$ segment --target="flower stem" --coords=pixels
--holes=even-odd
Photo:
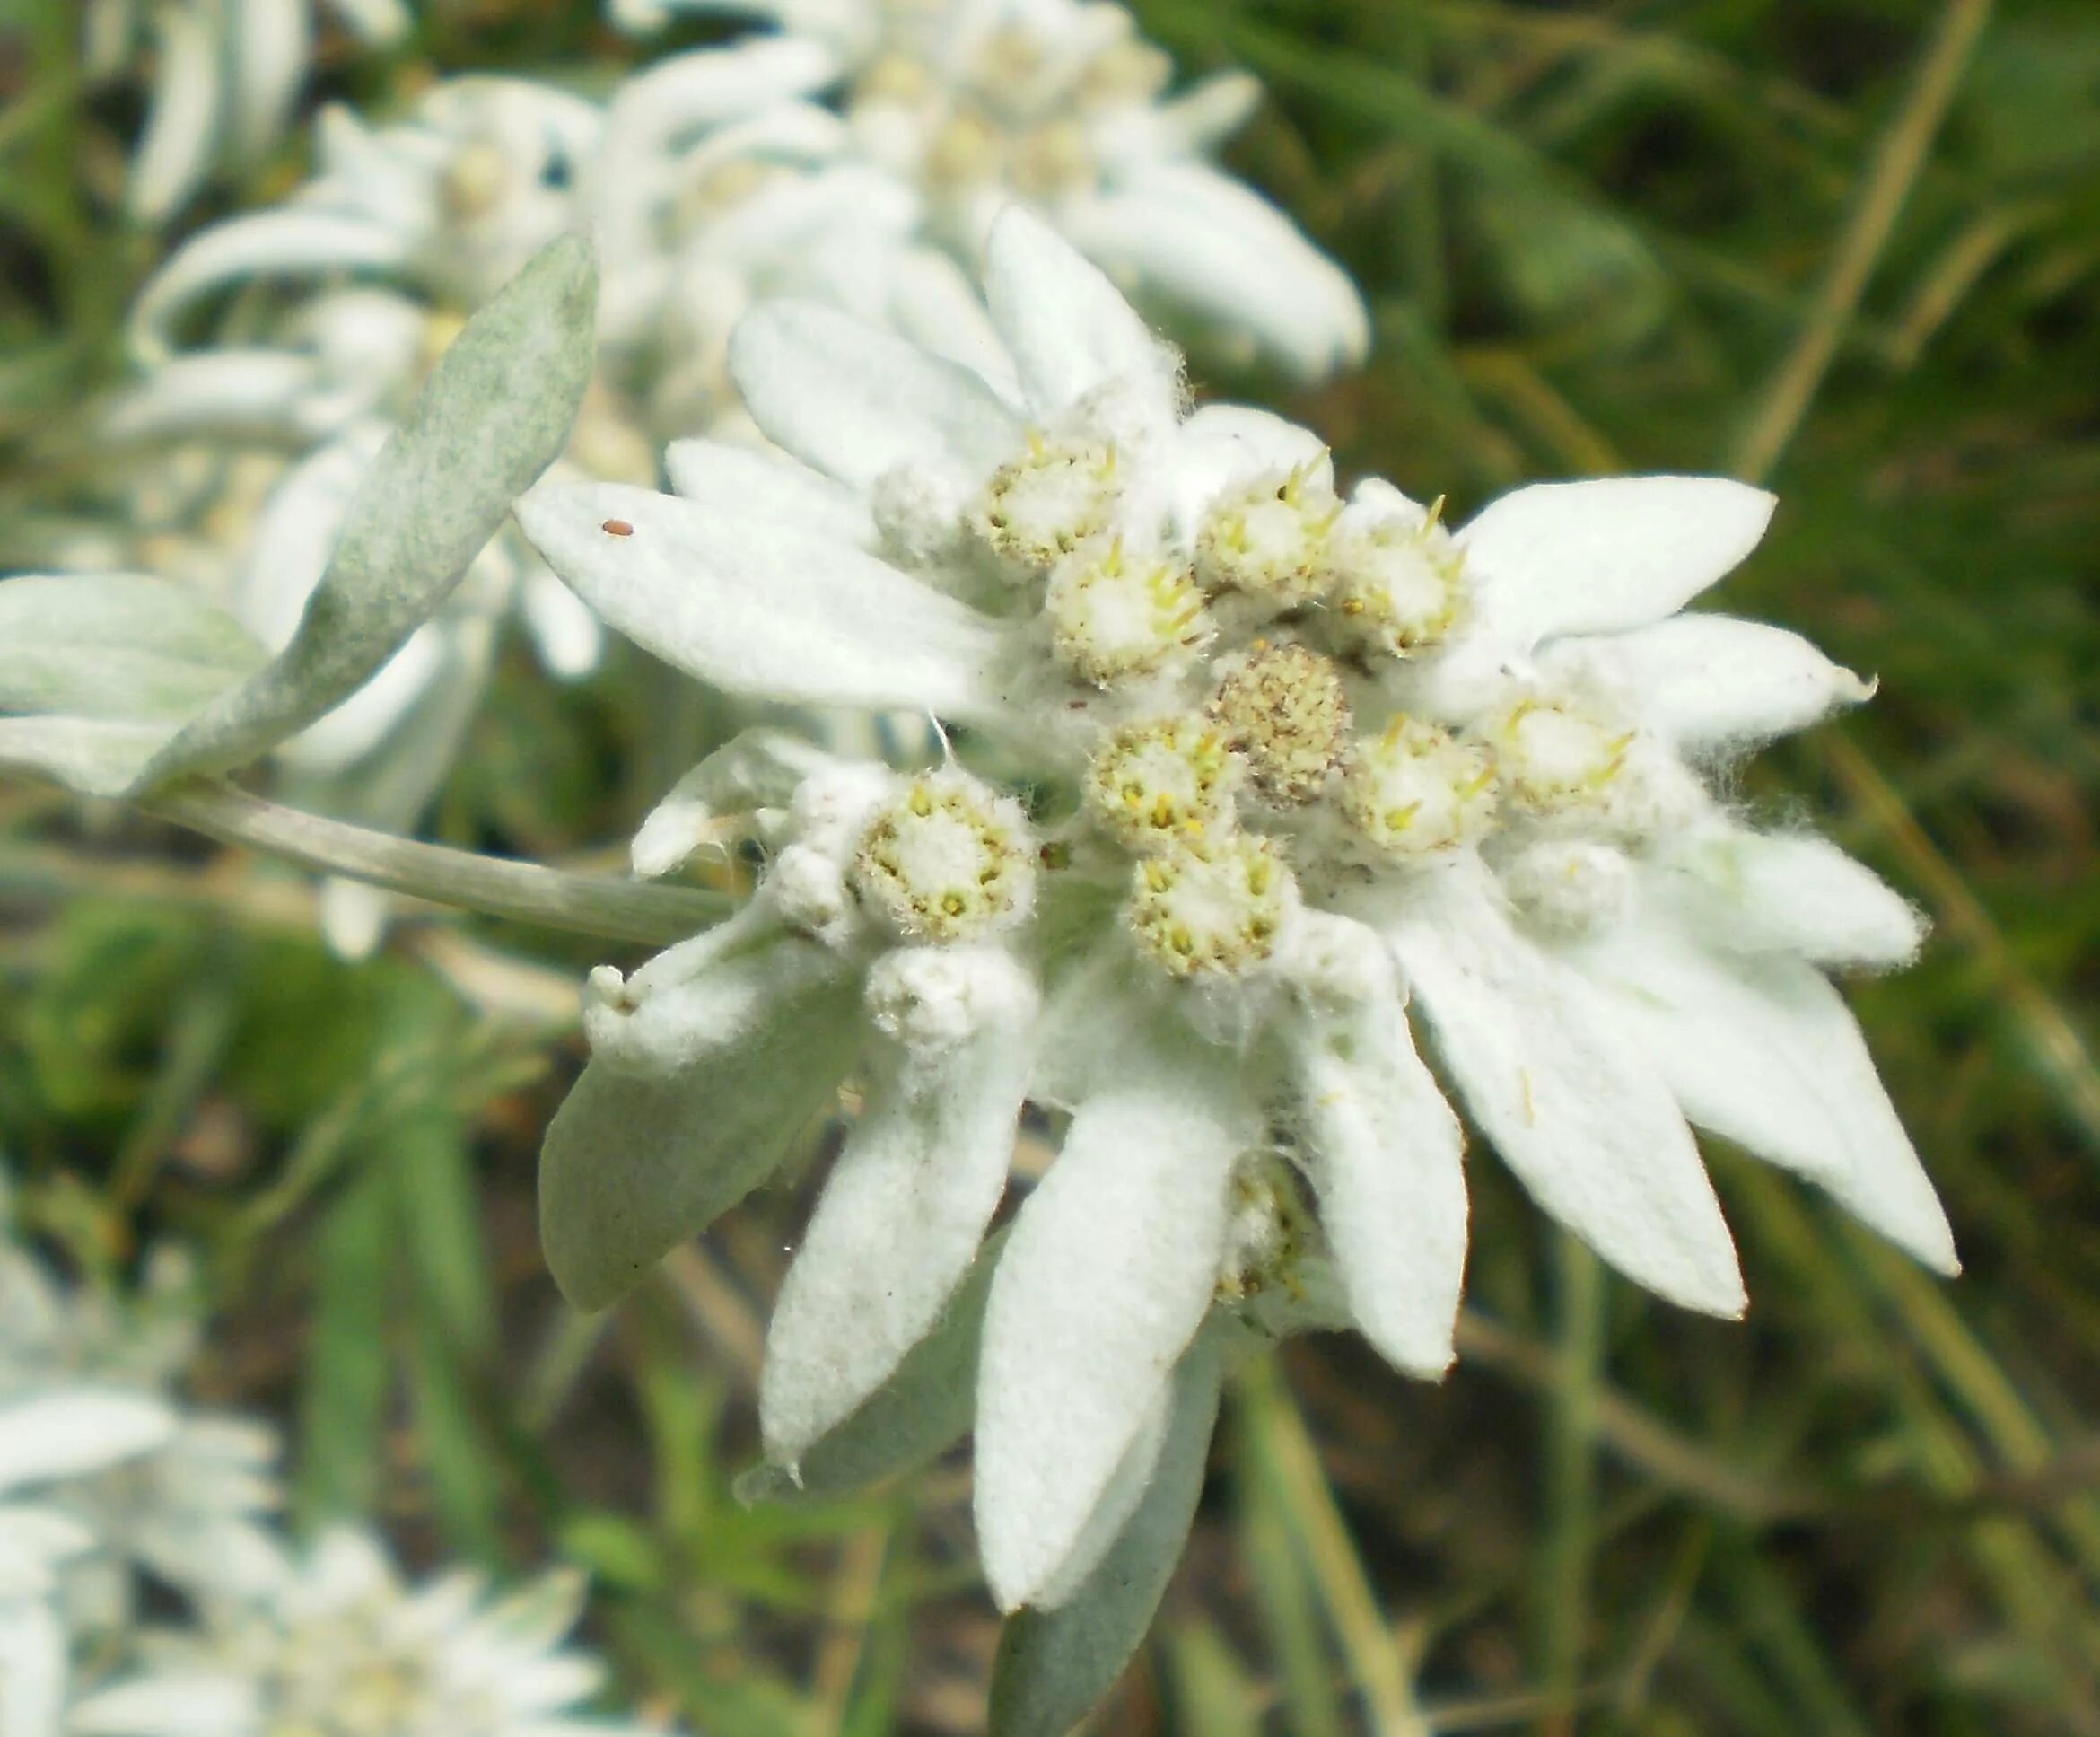
[[[1903,208],[1921,171],[1991,12],[1991,0],[1948,0],[1902,110],[1878,145],[1851,217],[1813,303],[1809,321],[1774,376],[1758,411],[1738,443],[1729,469],[1746,480],[1763,481],[1792,441],[1824,382]]]
[[[194,780],[159,789],[140,804],[144,811],[224,843],[257,848],[321,872],[363,881],[405,895],[533,926],[651,945],[668,945],[711,926],[734,908],[730,897],[697,889],[666,887],[602,877],[576,875],[528,863],[501,859],[394,836],[290,809],[216,781]]]

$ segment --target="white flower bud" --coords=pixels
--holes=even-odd
[[[1232,662],[1214,691],[1208,708],[1232,749],[1245,758],[1255,789],[1273,803],[1299,807],[1317,798],[1347,749],[1352,716],[1341,673],[1331,661],[1299,645],[1256,642],[1250,651]]]
[[[875,59],[853,83],[853,96],[857,101],[912,105],[923,101],[935,92],[933,70],[914,56],[892,50]]]
[[[1161,557],[1131,554],[1120,540],[1081,546],[1058,564],[1051,577],[1045,605],[1058,660],[1081,679],[1098,686],[1160,670],[1201,644],[1208,633],[1202,596],[1186,569]]]
[[[1613,787],[1623,771],[1636,733],[1575,698],[1525,697],[1506,708],[1484,726],[1505,788],[1514,805],[1535,814],[1554,814],[1574,810],[1605,811],[1612,805]]]
[[[1034,848],[1020,806],[959,771],[947,770],[920,776],[875,815],[860,844],[852,869],[853,885],[865,906],[902,939],[939,942],[981,938],[1011,927],[1028,917],[1034,897]]]
[[[1330,548],[1331,600],[1339,626],[1348,639],[1375,653],[1404,659],[1439,643],[1450,633],[1459,611],[1463,587],[1463,555],[1439,522],[1441,501],[1426,512],[1385,512],[1373,518],[1352,508],[1338,529]]]
[[[934,129],[925,146],[920,170],[928,184],[938,192],[967,189],[996,177],[1002,167],[1005,142],[996,126],[976,109],[959,106]]]
[[[939,475],[920,467],[906,464],[892,468],[876,479],[870,493],[870,507],[886,555],[901,566],[920,568],[936,566],[956,556],[966,531],[962,501]]]
[[[1269,957],[1299,899],[1295,880],[1274,844],[1267,838],[1242,834],[1214,839],[1201,849],[1183,848],[1149,858],[1136,866],[1127,915],[1142,952],[1174,978],[1242,974]]]
[[[1498,800],[1495,763],[1481,746],[1457,739],[1438,725],[1396,715],[1381,734],[1359,742],[1344,777],[1342,794],[1343,811],[1358,834],[1384,855],[1408,861],[1447,852],[1481,839],[1493,822]]]
[[[1054,200],[1081,191],[1089,191],[1098,183],[1100,170],[1084,127],[1071,118],[1059,118],[1019,135],[1011,141],[1008,176],[1016,190],[1033,199]]]
[[[445,167],[439,180],[439,201],[445,216],[455,224],[471,224],[494,215],[512,189],[512,170],[500,145],[494,139],[477,138],[461,145]]]
[[[1118,730],[1094,756],[1089,768],[1085,795],[1090,811],[1121,842],[1142,852],[1199,839],[1230,819],[1234,761],[1219,731],[1199,720],[1180,716],[1127,725]]]
[[[1074,94],[1081,106],[1111,109],[1125,105],[1149,104],[1162,97],[1174,80],[1173,57],[1158,45],[1132,36],[1121,39],[1089,61]]]
[[[887,1037],[921,1054],[949,1049],[993,1023],[1011,1023],[1035,1002],[1035,991],[1026,974],[1010,954],[995,947],[906,947],[883,955],[871,969],[863,1000],[873,1025]]]
[[[997,469],[986,486],[972,515],[973,527],[984,542],[1002,557],[1038,572],[1108,529],[1121,492],[1117,457],[1113,446],[1090,441],[1046,439],[1031,432],[1028,452]]]
[[[1633,894],[1632,864],[1621,851],[1608,845],[1579,840],[1547,840],[1527,847],[1501,867],[1501,880],[1512,905],[1530,929],[1549,939],[1575,939],[1610,925],[1624,912]]]
[[[1306,1245],[1308,1216],[1283,1162],[1272,1154],[1255,1154],[1242,1160],[1232,1179],[1230,1212],[1218,1271],[1215,1301],[1227,1304],[1247,1302],[1279,1284],[1292,1285],[1291,1271]]]
[[[1238,592],[1259,597],[1281,610],[1311,601],[1325,586],[1328,537],[1343,509],[1330,486],[1306,465],[1283,473],[1274,473],[1214,499],[1205,511],[1196,536],[1196,570],[1203,587],[1214,592]]]
[[[770,864],[762,890],[783,922],[839,952],[850,946],[860,932],[861,920],[838,859],[807,843],[788,846]]]
[[[787,841],[807,844],[842,862],[853,854],[870,819],[893,791],[897,776],[886,768],[865,763],[839,762],[816,768],[796,785],[788,803],[786,820],[779,834]]]

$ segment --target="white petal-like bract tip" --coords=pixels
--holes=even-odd
[[[1544,954],[1513,930],[1492,887],[1462,866],[1408,906],[1387,929],[1443,1064],[1474,1119],[1539,1204],[1629,1277],[1682,1306],[1728,1319],[1742,1314],[1746,1302],[1733,1242],[1683,1114],[1653,1065],[1616,1029],[1592,987],[1571,967]]]
[[[1163,367],[1160,348],[1149,329],[1107,277],[1037,214],[1018,205],[1003,210],[993,226],[986,246],[984,288],[994,322],[1011,354],[1029,407],[1039,416],[1049,416],[1107,386],[1128,384],[1168,386],[1170,376]]]
[[[661,658],[733,694],[827,705],[923,709],[941,715],[981,719],[998,711],[988,675],[998,639],[994,625],[971,609],[822,532],[774,518],[733,516],[649,490],[617,485],[541,484],[517,503],[516,517],[535,547],[608,624]]]
[[[1521,650],[1559,635],[1616,631],[1645,625],[1671,615],[1735,568],[1761,541],[1777,502],[1768,492],[1723,478],[1658,475],[1533,485],[1503,496],[1469,522],[1458,535],[1472,586],[1477,633]]]
[[[761,1422],[770,1457],[790,1463],[876,1391],[935,1322],[974,1258],[1003,1189],[1026,1083],[1035,993],[1019,965],[997,949],[920,949],[883,961],[919,960],[939,981],[930,991],[967,1000],[953,1041],[925,1048],[893,1042],[876,1062],[869,1101],[844,1147],[782,1289],[770,1329],[760,1396]]]
[[[1061,1154],[1019,1217],[993,1279],[980,1373],[976,1506],[980,1551],[995,1600],[1008,1611],[1033,1602],[1054,1583],[1211,1304],[1226,1235],[1230,1169],[1256,1127],[1235,1106],[1238,1083],[1211,1068],[1166,1068],[1080,1105]]]
[[[752,417],[771,439],[806,462],[843,482],[864,487],[900,464],[914,464],[967,487],[989,474],[1023,443],[1022,425],[1011,408],[976,373],[818,303],[781,301],[760,305],[738,324],[731,346],[731,369]]]

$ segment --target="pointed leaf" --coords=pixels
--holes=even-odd
[[[989,1239],[931,1330],[906,1355],[889,1379],[853,1413],[802,1452],[795,1475],[780,1464],[764,1463],[744,1475],[735,1487],[738,1499],[748,1505],[761,1501],[794,1502],[850,1493],[926,1465],[967,1434],[973,1419],[985,1308],[1005,1232]]]
[[[765,1002],[744,1027],[666,1075],[618,1070],[602,1058],[589,1065],[547,1129],[540,1164],[539,1210],[542,1241],[551,1271],[572,1305],[585,1310],[605,1308],[630,1287],[674,1244],[698,1232],[763,1180],[815,1115],[829,1102],[851,1060],[860,1025],[858,1001],[850,986],[822,979]]]
[[[176,721],[186,718],[216,695],[266,663],[268,654],[244,627],[188,587],[143,574],[23,575],[0,582],[0,711],[71,715],[96,718]]]
[[[1570,966],[1544,953],[1514,930],[1492,885],[1469,864],[1413,894],[1386,930],[1429,1023],[1438,1055],[1473,1116],[1537,1202],[1626,1275],[1680,1305],[1729,1318],[1741,1314],[1746,1299],[1732,1240],[1684,1117],[1663,1079],[1606,1014],[1597,991]]]
[[[1210,1306],[1225,1247],[1232,1165],[1259,1128],[1246,1091],[1216,1054],[1159,1047],[1146,1066],[1080,1104],[1060,1155],[1019,1215],[993,1285],[980,1381],[976,1513],[981,1553],[993,1596],[1006,1610],[1036,1601],[1062,1568]]]
[[[1202,1491],[1206,1460],[1218,1410],[1221,1357],[1206,1335],[1185,1357],[1174,1375],[1168,1426],[1149,1485],[1116,1539],[1085,1580],[1054,1610],[1026,1610],[1007,1619],[993,1670],[989,1727],[992,1737],[1062,1737],[1106,1695],[1142,1643],[1180,1557]]]
[[[407,421],[379,453],[350,508],[335,554],[289,645],[268,667],[205,709],[147,768],[140,788],[188,772],[224,770],[252,759],[328,712],[370,679],[445,601],[522,493],[562,452],[592,367],[597,271],[590,242],[571,235],[550,244],[474,318],[440,362]]]
[[[939,1317],[950,1293],[972,1262],[1004,1189],[1027,1080],[1035,990],[1022,969],[999,948],[949,947],[903,950],[879,962],[876,977],[902,994],[967,1007],[974,1030],[930,1043],[888,1045],[868,1069],[871,1085],[783,1283],[770,1325],[758,1404],[769,1456],[790,1463],[873,1392]]]

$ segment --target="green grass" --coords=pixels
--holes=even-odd
[[[1516,479],[1643,467],[1766,476],[1783,500],[1772,540],[1719,601],[1797,627],[1885,683],[1877,704],[1753,768],[1746,801],[1811,814],[1934,912],[1938,935],[1920,968],[1856,999],[1957,1228],[1969,1271],[1943,1286],[1854,1232],[1821,1199],[1724,1151],[1714,1157],[1754,1301],[1741,1327],[1685,1318],[1573,1259],[1491,1162],[1478,1162],[1467,1356],[1442,1387],[1403,1383],[1352,1340],[1300,1341],[1229,1404],[1199,1530],[1154,1639],[1098,1728],[1200,1737],[1407,1731],[2018,1737],[2100,1731],[2100,16],[2087,0],[1672,0],[1544,8],[1485,0],[1148,0],[1139,10],[1190,68],[1246,63],[1275,95],[1236,157],[1361,276],[1378,317],[1371,368],[1288,407],[1330,434],[1345,473],[1376,470],[1466,510]],[[751,1357],[805,1188],[758,1199],[601,1327],[565,1320],[538,1264],[529,1206],[536,1136],[577,1060],[563,1009],[588,946],[486,926],[412,929],[383,961],[351,970],[318,952],[302,881],[15,785],[0,787],[0,1136],[36,1224],[84,1263],[122,1263],[162,1229],[199,1244],[223,1311],[206,1385],[297,1423],[297,1514],[374,1511],[416,1551],[524,1565],[558,1548],[597,1573],[597,1625],[638,1698],[722,1737],[973,1729],[994,1634],[975,1577],[960,1469],[844,1505],[743,1513],[728,1485],[752,1452]],[[108,484],[70,417],[116,366],[115,324],[151,250],[109,217],[128,101],[79,93],[66,0],[30,0],[0,67],[0,533],[13,560]],[[554,695],[510,671],[436,822],[450,841],[562,856],[620,836],[706,718],[666,730],[646,680]],[[452,7],[428,41],[443,64],[544,65],[614,48],[582,14],[521,4]],[[397,74],[330,69],[329,87],[377,97]]]

